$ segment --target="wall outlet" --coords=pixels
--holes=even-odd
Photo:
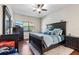
[[[69,33],[69,36],[71,36],[71,33]]]

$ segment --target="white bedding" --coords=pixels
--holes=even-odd
[[[63,40],[61,36],[57,35],[49,35],[38,33],[30,33],[36,35],[40,37],[43,36],[43,39],[47,46],[48,47],[53,44],[56,44],[62,41]]]

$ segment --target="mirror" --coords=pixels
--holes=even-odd
[[[11,16],[7,6],[3,5],[3,34],[10,34],[11,32]]]

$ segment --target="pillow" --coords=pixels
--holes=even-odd
[[[15,47],[15,41],[4,41],[0,42],[0,47],[5,46]]]
[[[63,29],[62,31],[59,27],[58,29],[55,29],[51,31],[51,35],[62,35]]]
[[[51,25],[46,27],[48,28],[47,29],[50,31],[54,30],[53,29],[53,26]]]
[[[47,29],[42,33],[49,35],[50,33],[48,29]]]

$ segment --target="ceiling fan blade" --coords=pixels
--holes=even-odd
[[[34,13],[36,10],[33,10]]]
[[[42,9],[42,11],[47,11],[47,9]]]
[[[42,8],[44,5],[44,4],[40,4]]]
[[[40,6],[40,4],[36,4],[32,7],[37,8],[41,7]]]

